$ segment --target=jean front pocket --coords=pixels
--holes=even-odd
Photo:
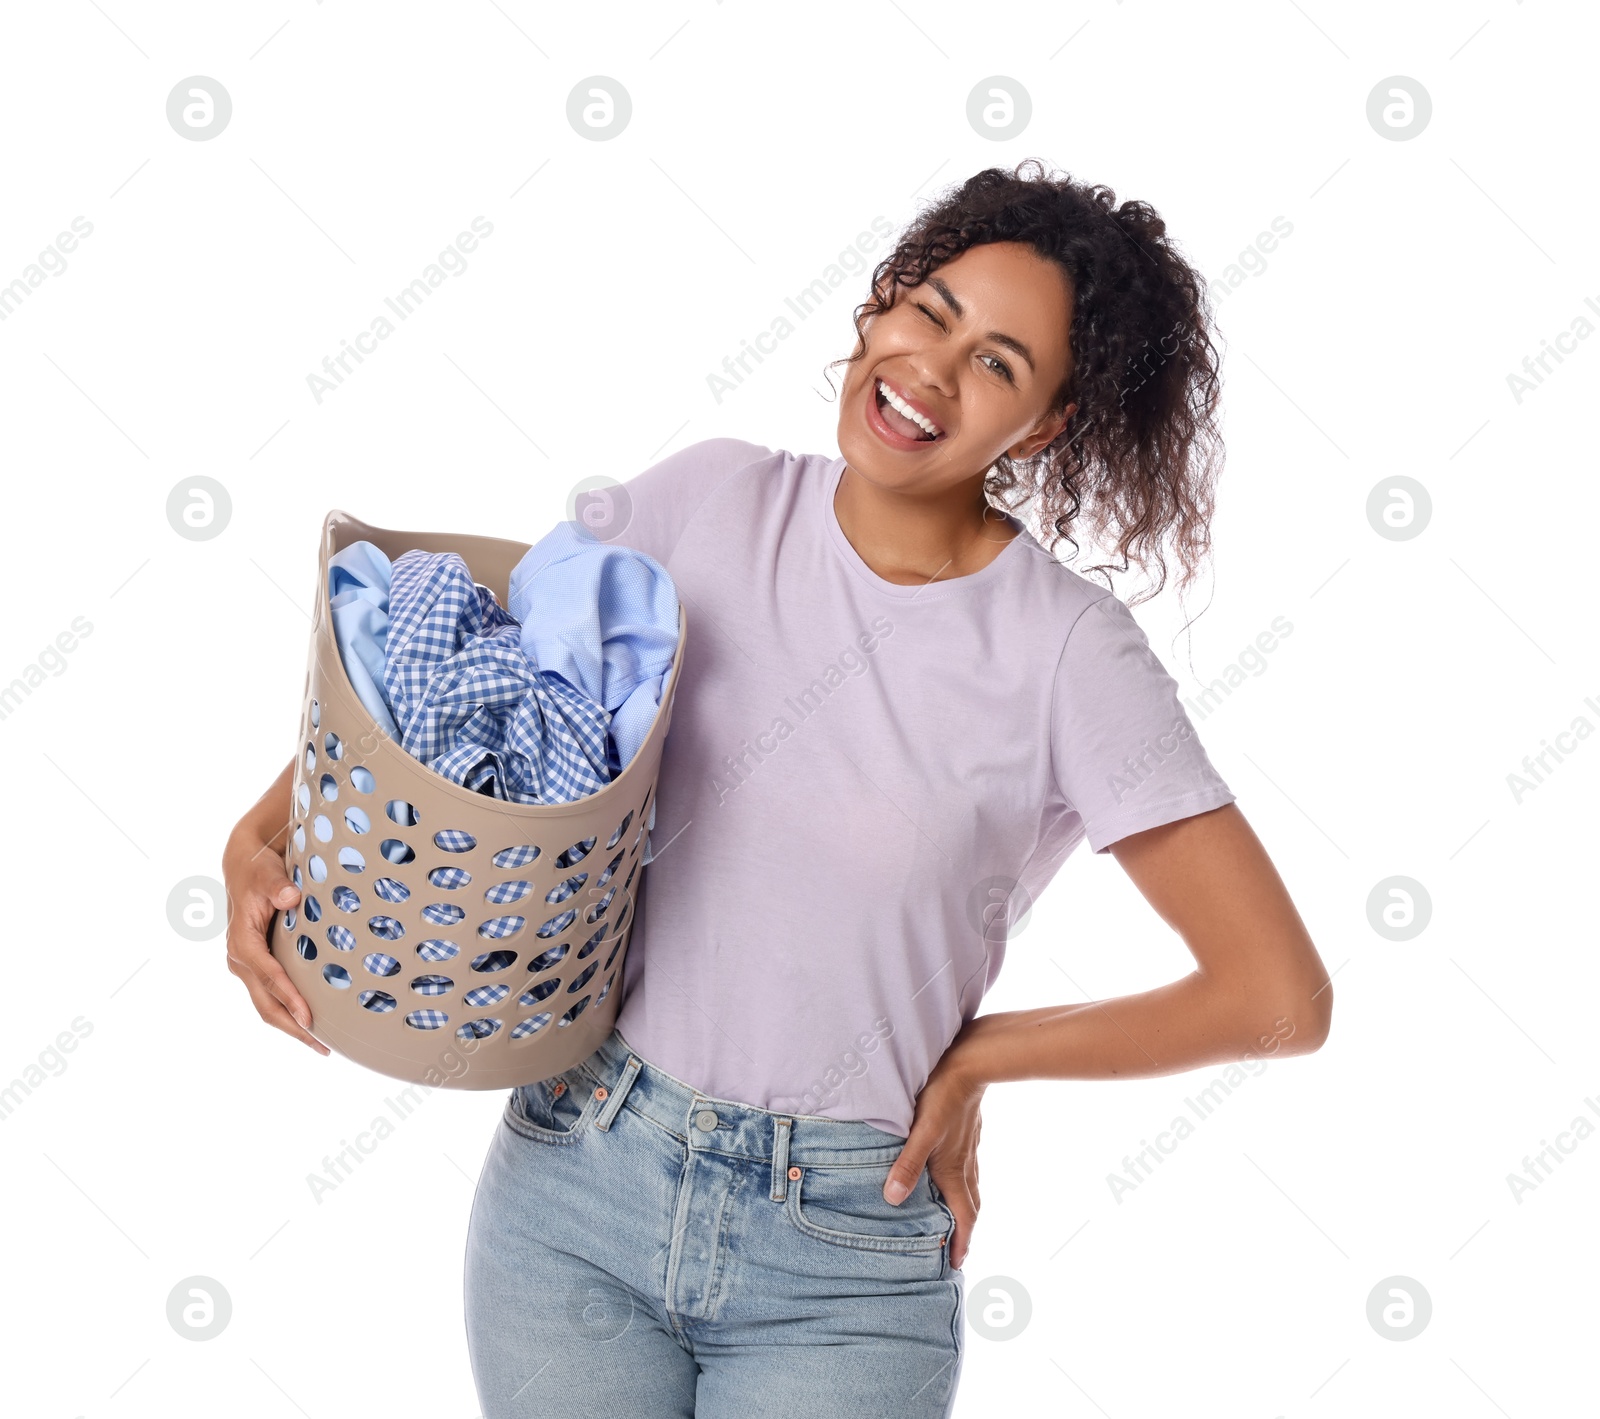
[[[810,1237],[839,1246],[863,1251],[938,1254],[946,1247],[951,1225],[948,1211],[932,1196],[925,1171],[906,1199],[896,1207],[881,1195],[891,1165],[800,1168],[800,1176],[790,1181],[786,1214],[796,1228]]]
[[[505,1124],[521,1136],[546,1143],[570,1144],[582,1138],[602,1102],[596,1095],[597,1081],[581,1064],[550,1078],[513,1089],[507,1101],[504,1116]]]

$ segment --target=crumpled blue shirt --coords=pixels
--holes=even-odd
[[[384,682],[404,749],[446,779],[501,800],[519,803],[568,802],[593,793],[610,781],[607,712],[563,677],[535,668],[520,647],[522,628],[487,589],[475,584],[465,561],[457,554],[412,550],[395,559],[391,584]]]

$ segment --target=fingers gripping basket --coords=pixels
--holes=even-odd
[[[443,1087],[498,1090],[549,1078],[587,1057],[614,1025],[656,778],[686,644],[686,618],[680,607],[678,646],[655,722],[639,751],[614,781],[583,799],[564,804],[524,805],[499,801],[452,783],[421,764],[372,720],[347,678],[329,614],[328,561],[335,552],[363,538],[394,559],[411,549],[460,553],[475,579],[506,603],[510,573],[529,547],[505,539],[382,530],[335,510],[325,520],[285,864],[303,895],[298,909],[275,914],[269,945],[312,1011],[312,1034],[347,1057],[387,1076]]]

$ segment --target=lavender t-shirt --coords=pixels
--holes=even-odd
[[[617,1026],[641,1056],[706,1094],[787,1113],[861,1120],[897,1135],[909,1133],[917,1092],[1002,969],[1007,933],[1085,835],[1096,853],[1123,836],[1227,804],[1236,797],[1210,763],[1168,676],[1123,601],[1054,560],[1024,528],[987,566],[971,575],[908,587],[877,577],[846,540],[832,507],[845,459],[776,451],[735,439],[711,439],[673,454],[624,485],[617,542],[652,555],[672,574],[688,616],[689,640],[659,778],[653,860],[642,877]]]

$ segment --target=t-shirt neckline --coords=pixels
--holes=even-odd
[[[862,558],[845,535],[837,519],[834,501],[847,461],[841,455],[829,463],[820,482],[822,519],[828,539],[844,562],[859,578],[882,594],[903,599],[942,595],[985,582],[1000,574],[1016,543],[1029,536],[1026,527],[1014,515],[997,508],[1009,524],[1017,528],[1016,534],[986,566],[971,574],[908,585],[890,582],[877,574]]]

